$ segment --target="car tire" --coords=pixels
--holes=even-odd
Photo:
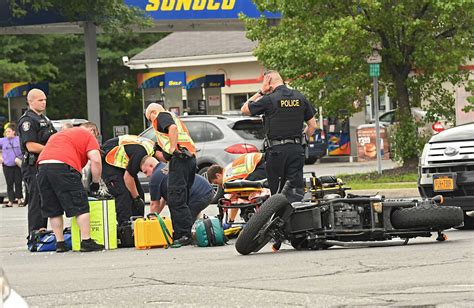
[[[468,216],[466,213],[466,211],[464,211],[464,225],[461,227],[455,229],[464,230],[473,230],[474,228],[474,217]]]
[[[198,174],[207,178],[208,177],[204,176],[208,169],[209,169],[210,165],[206,165],[198,167],[198,170],[197,174]]]
[[[240,254],[245,255],[258,251],[270,241],[271,237],[267,234],[259,234],[262,229],[266,226],[274,215],[285,207],[289,205],[289,203],[285,196],[281,194],[277,194],[272,196],[263,203],[258,212],[252,215],[238,237],[235,245],[236,249]]]
[[[422,228],[437,229],[447,229],[461,225],[463,221],[463,212],[460,207],[441,206],[430,204],[423,205],[409,208],[403,208],[394,210],[391,216],[391,222],[395,229],[400,229]]]
[[[219,199],[223,198],[224,194],[224,192],[223,188],[217,185],[213,184],[211,184],[213,188],[214,194],[214,195],[210,203],[211,204],[217,204]]]
[[[310,165],[310,164],[314,164],[317,160],[319,158],[315,156],[311,156],[305,159],[305,164]]]

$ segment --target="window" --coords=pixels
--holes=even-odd
[[[184,123],[188,130],[191,137],[194,142],[205,142],[207,138],[205,128],[205,124],[207,123],[195,121],[185,121]]]
[[[264,133],[262,121],[258,120],[244,120],[236,122],[232,128],[235,132],[243,138],[247,140],[255,140],[264,139]]]
[[[149,128],[142,133],[141,136],[145,137],[146,138],[150,139],[156,142],[156,136],[153,128],[151,127]]]
[[[248,93],[242,93],[240,94],[230,94],[230,109],[233,110],[240,110],[243,105],[248,99],[250,97]]]
[[[391,111],[393,112],[390,112],[386,113],[381,116],[380,115],[379,121],[391,123],[391,124],[394,123],[395,112]]]
[[[219,128],[218,128],[214,125],[210,123],[206,123],[206,132],[208,135],[207,141],[213,141],[221,139],[225,138],[224,137],[223,133],[221,132]]]

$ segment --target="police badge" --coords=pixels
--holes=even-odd
[[[26,132],[27,131],[29,130],[31,125],[30,122],[24,122],[22,125],[22,130]]]

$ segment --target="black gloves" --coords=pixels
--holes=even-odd
[[[91,195],[97,195],[100,188],[100,187],[99,183],[90,182],[92,183],[89,186],[89,191]]]
[[[132,213],[135,215],[139,215],[143,216],[145,204],[144,200],[139,196],[137,196],[134,200],[133,198],[132,209]]]

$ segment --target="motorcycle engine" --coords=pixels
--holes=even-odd
[[[361,220],[361,215],[364,211],[363,207],[341,202],[333,204],[334,212],[334,221],[335,227],[362,227]]]

